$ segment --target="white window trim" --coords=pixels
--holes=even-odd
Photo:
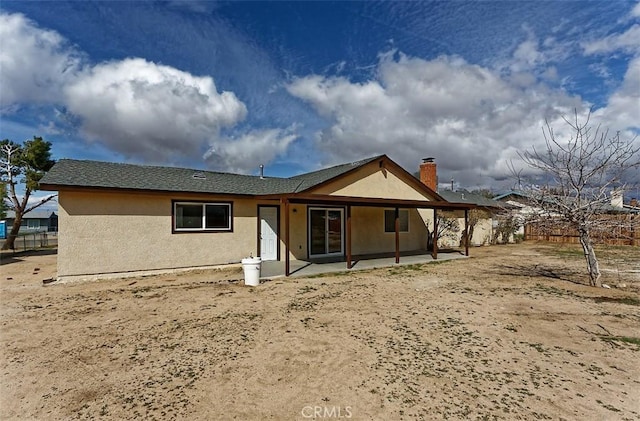
[[[41,227],[40,220],[38,219],[27,219],[26,221],[27,229],[32,230],[39,230]]]
[[[182,201],[173,201],[173,222],[172,220],[173,227],[173,231],[181,233],[186,232],[229,232],[233,231],[233,207],[231,202],[204,202]],[[177,205],[202,205],[202,219],[201,228],[177,228]],[[206,228],[206,206],[213,206],[226,206],[229,210],[228,226],[221,228]]]
[[[395,230],[391,231],[386,231],[386,222],[385,224],[386,211],[390,211],[395,212],[395,208],[384,208],[383,213],[382,223],[383,233],[386,234],[395,234]],[[410,218],[409,209],[399,209],[399,212],[407,212],[407,229],[408,230],[404,231],[400,228],[399,233],[409,233],[410,231]]]

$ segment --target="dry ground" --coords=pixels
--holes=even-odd
[[[241,286],[237,269],[118,280],[43,285],[42,280],[55,275],[55,254],[4,256],[1,267],[0,416],[4,419],[195,419],[282,420],[307,419],[406,420],[421,419],[502,419],[631,420],[640,418],[640,249],[627,247],[601,250],[604,279],[612,289],[586,287],[578,249],[538,244],[473,248],[471,259],[311,278],[270,281],[255,288]]]

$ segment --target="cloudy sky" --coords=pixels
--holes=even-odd
[[[265,163],[267,175],[286,176],[384,153],[413,173],[424,156],[436,157],[441,181],[468,188],[504,185],[508,164],[519,152],[541,143],[545,118],[563,136],[562,116],[593,110],[593,120],[630,138],[640,131],[640,4],[635,1],[354,2],[209,2],[189,1],[15,2],[4,0],[0,4],[0,137],[20,141],[38,134],[53,142],[54,157],[184,166],[254,174]]]

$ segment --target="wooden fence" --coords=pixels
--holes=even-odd
[[[597,226],[592,233],[592,239],[596,244],[640,246],[640,215],[603,215],[598,222]],[[534,222],[526,223],[524,227],[524,240],[535,240],[562,243],[579,244],[579,236],[577,230],[558,220],[547,220],[543,222]]]

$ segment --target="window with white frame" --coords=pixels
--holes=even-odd
[[[174,231],[179,232],[220,231],[232,231],[232,203],[206,202],[174,202],[173,206],[174,220]]]
[[[395,232],[395,209],[390,210],[384,210],[384,231],[387,233],[391,232]],[[399,232],[409,232],[409,211],[406,209],[399,209]]]

